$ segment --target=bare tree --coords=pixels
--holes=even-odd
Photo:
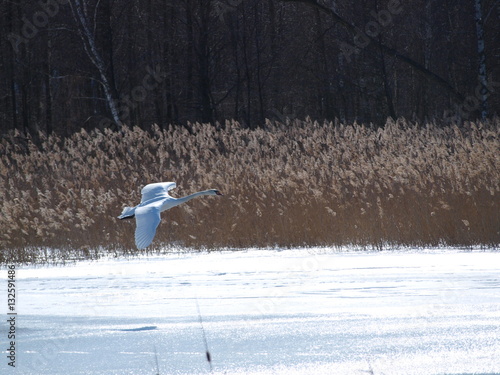
[[[481,116],[482,119],[486,119],[488,110],[487,108],[488,92],[487,74],[486,63],[485,42],[483,25],[482,6],[482,0],[475,0],[475,18],[477,38],[477,49],[479,62],[478,63],[478,75],[480,87],[479,94],[480,98]]]
[[[69,3],[70,4],[73,16],[86,53],[92,63],[98,71],[100,76],[100,82],[103,88],[106,98],[107,104],[113,119],[116,124],[121,125],[117,104],[117,99],[116,89],[111,85],[112,79],[108,75],[106,65],[97,47],[94,32],[90,26],[90,18],[88,14],[88,7],[87,2],[83,2],[80,0],[70,0]]]
[[[464,101],[464,96],[445,79],[428,69],[420,63],[397,50],[381,42],[375,37],[368,34],[364,34],[364,37],[368,39],[371,44],[380,48],[382,52],[399,60],[411,66],[418,71],[424,74],[428,78],[447,89],[452,94],[460,101]],[[333,9],[317,0],[280,0],[287,2],[301,2],[318,8],[330,15],[337,22],[343,26],[354,35],[358,34],[360,29],[342,17]]]

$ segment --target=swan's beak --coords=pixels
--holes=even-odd
[[[216,195],[223,196],[222,192],[221,194],[220,192],[221,191],[216,191]]]

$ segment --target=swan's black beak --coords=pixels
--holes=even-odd
[[[217,189],[216,194],[216,195],[223,196],[223,194],[219,191]]]

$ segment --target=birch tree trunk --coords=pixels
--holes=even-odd
[[[97,48],[95,36],[89,25],[89,19],[86,10],[86,4],[82,4],[81,0],[71,0],[69,2],[74,19],[77,25],[78,31],[82,41],[85,51],[92,63],[98,70],[100,77],[100,82],[103,87],[106,98],[106,100],[114,122],[121,127],[122,125],[119,116],[116,94],[114,96],[114,90],[111,84],[111,77],[108,77],[106,66],[102,57]]]
[[[478,62],[479,68],[478,75],[480,87],[479,96],[481,112],[481,117],[483,120],[486,119],[488,112],[487,98],[488,98],[486,61],[485,46],[484,31],[483,26],[482,11],[482,7],[481,0],[475,0],[475,16],[477,39]]]

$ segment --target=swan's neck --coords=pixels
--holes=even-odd
[[[196,197],[206,195],[210,195],[210,192],[208,191],[200,191],[184,197],[178,198],[177,199],[178,204],[181,204],[186,202]]]

